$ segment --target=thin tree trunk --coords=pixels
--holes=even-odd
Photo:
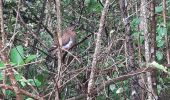
[[[62,80],[60,78],[62,71],[62,55],[61,48],[62,44],[62,40],[61,36],[62,38],[61,25],[61,18],[60,3],[61,3],[60,0],[55,0],[56,4],[56,8],[57,20],[57,31],[55,35],[56,35],[54,39],[55,39],[56,44],[58,44],[58,49],[59,49],[57,53],[58,53],[58,68],[57,66],[58,69],[57,70],[58,74],[56,75],[58,75],[55,80],[57,82],[56,85],[55,100],[60,100],[60,90],[61,89],[57,88],[61,86],[61,82]]]
[[[103,11],[102,12],[102,16],[101,14],[99,29],[97,33],[96,44],[95,51],[93,57],[92,65],[91,69],[90,78],[88,84],[88,90],[87,90],[89,95],[87,96],[87,100],[92,100],[94,95],[95,94],[91,94],[95,87],[95,72],[97,64],[98,58],[101,48],[101,37],[104,27],[103,27],[105,22],[107,11],[108,13],[109,4],[109,0],[106,0]]]
[[[155,11],[155,0],[153,0],[150,5],[151,11],[151,61],[155,61],[156,53],[156,26]],[[153,93],[156,98],[158,97],[157,94],[157,85],[156,74],[156,70],[152,70],[154,71],[151,71],[152,77],[151,75],[153,86]]]
[[[149,67],[148,64],[151,60],[151,54],[150,47],[150,43],[149,38],[150,40],[150,35],[148,31],[148,20],[147,18],[149,14],[149,11],[147,10],[148,8],[148,0],[141,0],[141,9],[140,7],[141,11],[140,13],[141,17],[140,30],[142,33],[143,31],[144,37],[145,43],[144,41],[145,49],[145,56],[146,64],[147,66],[145,67]],[[147,91],[148,89],[147,95],[147,99],[149,100],[153,100],[157,98],[157,97],[154,96],[153,86],[152,79],[151,74],[152,76],[151,72],[147,72],[146,74],[147,84]]]
[[[132,39],[131,33],[130,22],[128,15],[127,8],[125,5],[126,4],[126,0],[118,0],[120,1],[119,3],[121,11],[122,20],[124,24],[126,36],[125,39],[126,43],[125,41],[125,45],[126,61],[126,65],[129,72],[131,71],[135,71],[136,70],[135,65],[134,53],[134,49]],[[140,100],[140,94],[139,96],[140,92],[139,85],[138,86],[139,82],[138,84],[138,78],[137,76],[133,76],[132,79],[133,80],[130,80],[131,91],[130,95],[131,93],[130,99],[133,100]]]
[[[5,45],[6,41],[5,43],[6,37],[4,29],[4,25],[3,14],[3,0],[0,0],[0,26],[1,24],[0,30],[2,38],[2,45]],[[6,82],[5,76],[6,78],[6,74],[5,70],[1,71],[3,72],[2,76],[3,74],[3,84],[6,84],[5,80]],[[3,94],[5,97],[6,93],[5,95],[5,89],[2,89]]]
[[[170,53],[169,42],[169,38],[167,33],[166,31],[165,36],[166,50],[167,63],[170,64]],[[166,0],[163,0],[163,13],[164,27],[167,31],[168,30],[167,27],[166,23],[167,25],[166,20]]]

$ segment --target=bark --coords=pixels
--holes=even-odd
[[[149,67],[148,64],[151,60],[151,53],[150,46],[151,48],[150,43],[150,35],[148,31],[148,18],[147,20],[149,13],[148,9],[147,11],[148,7],[148,0],[141,0],[141,9],[140,7],[141,11],[140,13],[141,17],[140,30],[144,35],[144,37],[145,43],[144,41],[145,49],[145,58],[147,65],[146,67]],[[151,72],[147,72],[146,74],[147,86],[147,91],[148,89],[147,95],[147,99],[149,100],[153,100],[158,98],[154,95],[154,93],[152,79],[151,74],[152,76]]]
[[[155,61],[156,53],[156,26],[155,11],[155,1],[153,0],[150,5],[151,11],[151,61]],[[157,85],[156,74],[156,70],[154,70],[150,73],[152,74],[151,79],[152,77],[153,88],[153,92],[154,96],[157,96]]]
[[[133,71],[137,70],[136,69],[135,66],[134,54],[134,50],[132,38],[131,33],[130,22],[127,10],[127,6],[125,6],[126,0],[118,0],[120,1],[119,3],[121,11],[122,20],[124,24],[126,37],[125,38],[125,46],[126,60],[126,64],[128,71],[128,72]],[[138,84],[139,84],[138,82],[138,78],[139,77],[135,76],[131,78],[133,79],[131,80],[130,81],[131,92],[130,95],[131,93],[130,99],[133,100],[140,100],[140,95],[139,97],[140,91],[139,87],[140,88]]]
[[[95,71],[97,67],[96,68],[97,64],[98,58],[101,48],[101,37],[104,27],[103,28],[105,21],[109,6],[109,0],[106,0],[103,11],[102,12],[102,16],[101,14],[99,29],[97,33],[96,44],[95,51],[93,57],[92,65],[91,69],[90,78],[88,84],[88,91],[87,89],[88,93],[87,100],[92,100],[94,95],[93,93],[92,95],[92,92],[95,87],[95,76],[96,72]]]
[[[62,72],[62,55],[61,50],[62,40],[61,35],[62,37],[61,26],[61,18],[60,3],[61,3],[60,0],[55,0],[56,5],[56,9],[57,21],[57,31],[55,35],[56,35],[54,39],[55,39],[56,44],[58,44],[58,49],[59,49],[57,53],[58,53],[58,57],[57,55],[58,59],[58,68],[57,66],[58,70],[57,68],[58,75],[55,80],[56,82],[56,87],[55,96],[55,100],[60,100],[60,91],[58,87],[60,87],[61,83],[61,81],[62,81],[60,77]]]
[[[0,23],[1,25],[0,30],[2,37],[2,45],[4,45],[6,40],[6,35],[4,30],[4,26],[3,13],[3,0],[0,0]]]
[[[170,64],[170,53],[169,42],[169,38],[167,32],[165,33],[165,37],[166,51],[167,63]],[[166,23],[167,25],[166,20],[166,0],[163,0],[163,13],[164,27],[167,31],[168,30],[167,27]]]
[[[0,29],[2,40],[1,38],[2,42],[3,47],[5,45],[6,35],[4,30],[4,26],[3,13],[3,0],[0,0],[0,25],[1,25]],[[7,80],[5,79],[6,75],[5,70],[1,72],[4,74],[2,74],[3,76],[3,84],[7,83],[5,81]],[[5,93],[5,89],[2,89],[3,95],[7,95]]]

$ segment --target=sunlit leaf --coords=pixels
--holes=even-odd
[[[158,13],[162,12],[163,11],[163,7],[162,6],[159,6],[155,7],[155,12]]]
[[[5,64],[1,61],[0,62],[0,69],[4,69],[5,68]]]
[[[159,61],[163,59],[163,52],[157,51],[156,54],[156,56]]]
[[[25,99],[28,100],[33,100],[35,99],[29,98]]]
[[[41,82],[39,80],[35,79],[28,79],[28,82],[34,86],[40,86],[41,84]]]
[[[109,87],[112,92],[116,89],[116,88],[115,84],[111,84]]]
[[[27,85],[26,84],[24,81],[20,81],[20,82],[23,87]]]
[[[11,61],[12,62],[18,65],[20,65],[24,63],[23,61],[24,55],[24,53],[23,46],[19,45],[21,46],[17,46],[12,49],[10,53],[10,57]]]
[[[116,92],[118,94],[119,94],[123,92],[123,88],[119,88]]]
[[[25,63],[28,63],[33,60],[38,56],[35,55],[30,55],[26,58]]]
[[[0,80],[3,80],[3,74],[0,70]]]
[[[163,40],[161,40],[157,42],[157,47],[163,47],[165,43],[165,41]]]
[[[162,65],[157,63],[157,62],[154,61],[150,64],[154,66],[152,67],[154,67],[163,71],[167,73],[168,73],[167,68],[166,67]]]

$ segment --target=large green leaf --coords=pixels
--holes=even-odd
[[[23,59],[24,57],[24,53],[23,46],[20,45],[15,47],[11,50],[10,54],[10,58],[11,62],[16,64],[19,65],[23,64],[24,63]]]
[[[162,12],[163,11],[163,7],[162,6],[159,6],[155,7],[155,12],[158,13]]]
[[[33,60],[38,56],[35,55],[30,55],[26,58],[25,63],[28,63]]]

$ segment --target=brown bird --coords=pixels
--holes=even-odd
[[[73,26],[66,28],[62,33],[62,49],[68,50],[71,48],[72,48],[76,41],[76,32],[74,30],[75,26]],[[55,71],[55,67],[54,66],[57,60],[55,59],[57,59],[57,55],[56,55],[58,51],[58,45],[56,44],[53,46],[48,50],[48,54],[46,58],[46,63],[48,67],[49,70],[51,71]],[[66,52],[63,50],[63,58],[62,56],[63,62],[66,56],[67,52]]]
[[[62,36],[62,48],[68,50],[75,44],[76,36],[76,34],[74,30],[75,27],[73,26],[67,28],[66,29],[63,33]]]
[[[67,28],[63,31],[62,38],[62,48],[68,50],[71,48],[73,48],[71,47],[75,44],[76,38],[76,31],[75,33],[74,28],[76,27],[72,26]],[[58,44],[53,45],[48,51],[50,55],[51,53],[52,55],[56,54],[56,53],[58,50]]]

